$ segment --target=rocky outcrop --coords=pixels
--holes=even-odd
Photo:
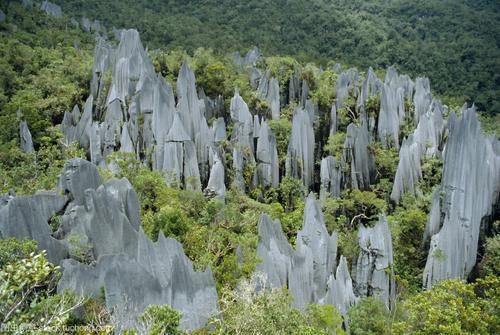
[[[56,17],[60,17],[63,15],[61,7],[58,5],[48,1],[43,1],[40,5],[40,9],[48,14],[48,15]]]
[[[310,303],[327,303],[335,305],[345,314],[349,306],[354,302],[355,298],[352,289],[352,284],[344,259],[336,268],[337,238],[336,233],[328,234],[318,202],[310,195],[306,201],[303,228],[298,232],[295,250],[290,246],[283,233],[279,221],[273,221],[266,215],[262,215],[259,222],[259,242],[257,254],[263,261],[258,265],[257,271],[264,273],[267,278],[266,286],[271,287],[288,287],[294,298],[293,305],[299,308],[303,308]]]
[[[20,142],[21,150],[28,153],[33,153],[34,149],[32,137],[31,133],[25,121],[24,121],[20,123]]]
[[[398,203],[404,193],[409,192],[414,194],[417,182],[422,178],[421,163],[421,148],[419,144],[415,142],[414,138],[411,134],[408,139],[404,139],[399,154],[399,160],[397,169],[391,194],[390,196],[392,200]]]
[[[330,196],[333,197],[340,197],[341,183],[342,173],[339,167],[335,158],[331,156],[327,156],[321,160],[320,176],[321,180],[320,197],[322,200]]]
[[[293,117],[292,127],[287,154],[286,163],[286,175],[302,180],[303,185],[307,188],[309,188],[313,182],[314,154],[315,143],[313,126],[310,116],[307,111],[301,108],[297,108]]]
[[[52,230],[48,223],[52,217],[64,210],[68,198],[52,192],[44,192],[31,196],[17,196],[4,198],[4,204],[0,206],[0,238],[14,237],[20,239],[31,239],[37,241],[39,250],[46,250],[49,261],[57,264],[63,259],[69,256],[66,244],[62,241],[58,240],[52,236]]]
[[[391,235],[387,221],[384,216],[380,216],[377,224],[372,228],[370,227],[366,228],[361,225],[358,231],[358,239],[360,251],[356,265],[355,281],[356,281],[355,291],[359,297],[374,296],[379,297],[385,304],[387,308],[391,308],[394,302],[395,296],[395,284],[393,268],[393,256]]]
[[[224,184],[225,176],[225,171],[224,166],[222,162],[217,153],[213,153],[213,160],[214,162],[211,169],[210,176],[207,187],[206,186],[205,192],[209,192],[219,198],[224,198],[226,190],[225,183]]]
[[[107,308],[113,312],[119,328],[134,326],[137,317],[151,304],[168,304],[182,313],[181,328],[191,330],[204,326],[210,316],[215,315],[218,310],[216,288],[210,268],[203,272],[195,272],[191,261],[186,257],[180,244],[171,238],[165,238],[161,232],[157,243],[150,241],[140,229],[139,201],[130,183],[125,179],[109,181],[103,184],[94,164],[80,159],[74,159],[66,164],[60,180],[60,187],[67,194],[63,195],[47,192],[25,197],[3,197],[0,203],[0,238],[13,237],[37,240],[40,249],[47,250],[49,261],[62,265],[62,276],[58,285],[59,292],[69,289],[81,295],[99,297],[104,287]],[[56,232],[52,231],[48,221],[55,216],[61,217],[61,222]]]
[[[483,135],[476,117],[475,107],[465,108],[461,117],[451,114],[448,120],[449,138],[445,150],[444,167],[440,191],[444,194],[441,201],[435,193],[432,203],[433,207],[426,231],[427,235],[432,235],[430,248],[425,268],[423,281],[424,287],[429,287],[442,280],[449,278],[467,278],[476,263],[479,235],[482,219],[491,213],[492,205],[497,201],[500,189],[500,162],[499,141],[493,137],[489,138]]]
[[[343,149],[342,164],[346,171],[350,171],[350,176],[343,179],[351,181],[347,184],[352,188],[361,189],[367,189],[371,182],[374,178],[375,164],[374,156],[368,148],[370,141],[368,130],[366,123],[362,122],[361,126],[357,126],[351,123],[347,128],[347,134]]]
[[[274,135],[268,125],[267,121],[264,120],[259,128],[256,151],[256,161],[257,165],[256,170],[256,181],[257,185],[264,186],[278,187],[279,183],[279,164],[276,141]]]

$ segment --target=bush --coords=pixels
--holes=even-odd
[[[150,305],[139,318],[140,330],[140,334],[161,335],[175,335],[182,334],[178,327],[181,318],[181,314],[167,305],[163,305],[159,306],[155,305]]]
[[[476,284],[467,284],[459,280],[446,280],[431,289],[412,296],[402,303],[402,318],[394,323],[392,329],[395,335],[411,334],[422,335],[441,334],[445,335],[474,334],[489,334],[488,320],[495,320],[499,314],[498,301],[500,289],[500,282],[497,277],[493,277],[485,291],[485,299],[475,295]]]
[[[484,255],[480,265],[482,271],[485,275],[489,275],[500,276],[500,235],[496,235],[486,239]]]
[[[348,312],[350,331],[352,335],[381,335],[389,333],[390,325],[390,320],[389,313],[383,302],[376,297],[368,297],[363,299],[351,307]]]
[[[31,254],[35,252],[37,248],[37,242],[32,240],[19,240],[15,238],[8,238],[4,239],[0,239],[0,269],[6,265],[13,262],[21,259],[28,258]]]

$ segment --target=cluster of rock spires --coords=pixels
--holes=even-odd
[[[244,57],[234,55],[235,64],[243,71],[248,71],[248,79],[260,98],[268,102],[268,115],[254,115],[237,90],[233,95],[228,113],[224,113],[223,97],[208,97],[196,88],[194,74],[185,61],[180,68],[175,95],[170,84],[157,74],[135,30],[120,31],[120,42],[116,48],[100,38],[96,44],[91,93],[81,111],[78,106],[65,114],[61,127],[67,142],[77,141],[96,165],[114,168],[111,153],[118,151],[131,154],[153,169],[163,172],[167,183],[221,198],[226,194],[228,164],[232,164],[234,185],[242,190],[251,187],[278,187],[281,178],[277,142],[267,120],[279,120],[282,104],[296,102],[285,162],[285,174],[301,180],[308,191],[319,184],[320,198],[338,197],[344,188],[368,189],[375,179],[375,161],[370,146],[374,141],[399,150],[399,161],[390,198],[397,203],[405,192],[415,192],[422,175],[421,162],[428,157],[445,158],[442,188],[434,193],[426,235],[432,242],[424,276],[424,287],[451,276],[465,278],[475,265],[481,219],[489,214],[499,192],[500,141],[482,136],[474,109],[465,109],[461,117],[451,116],[447,125],[443,121],[448,109],[432,96],[428,79],[418,77],[415,82],[389,67],[383,82],[370,68],[363,80],[355,68],[344,71],[337,67],[336,99],[330,110],[329,135],[338,131],[340,109],[359,114],[359,123],[348,124],[342,152],[339,156],[318,157],[319,110],[309,98],[309,83],[292,74],[285,94],[269,70],[261,73],[257,66],[260,55],[255,48]],[[140,230],[137,199],[127,180],[102,183],[93,165],[73,160],[61,181],[61,189],[68,191],[65,197],[50,193],[2,199],[0,218],[0,236],[33,237],[48,253],[50,260],[63,265],[64,273],[59,289],[70,288],[83,294],[95,295],[104,286],[108,307],[123,306],[123,315],[136,315],[149,304],[168,303],[185,314],[181,325],[187,329],[202,326],[209,315],[217,312],[217,298],[211,272],[196,273],[177,242],[161,236],[156,243],[149,241]],[[392,268],[392,243],[387,221],[382,214],[374,227],[360,227],[358,234],[360,253],[350,273],[344,257],[337,258],[337,234],[328,235],[317,200],[309,197],[306,202],[303,229],[298,233],[296,250],[289,245],[278,223],[264,215],[260,218],[258,255],[264,260],[257,269],[266,273],[270,287],[287,286],[295,297],[294,304],[300,308],[311,302],[334,304],[346,318],[347,308],[361,297],[375,294],[390,308],[394,295]],[[69,246],[76,239],[81,246],[90,245],[96,263],[89,265],[67,257],[75,252]],[[33,143],[26,123],[20,123],[20,137],[23,151],[34,152]],[[46,223],[55,213],[64,215],[60,230],[53,234]],[[402,124],[412,121],[417,127],[407,138],[399,138]],[[378,118],[368,110],[371,98],[380,99]],[[349,95],[356,98],[356,111],[346,104]],[[255,167],[250,183],[246,174],[247,166]],[[111,84],[107,87],[104,77],[111,72]],[[27,210],[38,214],[28,217],[21,213]],[[315,169],[315,161],[321,161],[319,175]],[[133,278],[145,283],[138,287]],[[19,228],[14,228],[7,222],[15,222]],[[407,101],[413,101],[413,108],[408,108]],[[445,145],[446,130],[450,137]]]
[[[140,227],[139,202],[136,194],[127,179],[113,180],[103,183],[95,165],[87,161],[75,159],[68,162],[59,182],[60,193],[52,192],[41,192],[32,196],[16,197],[3,197],[0,203],[0,237],[28,238],[38,241],[39,248],[46,250],[49,261],[61,265],[63,273],[58,285],[58,291],[69,289],[81,295],[99,297],[104,287],[106,306],[118,317],[117,322],[123,328],[134,326],[136,316],[143,312],[147,306],[167,304],[183,313],[181,328],[188,330],[203,327],[210,316],[218,312],[217,293],[211,271],[195,272],[180,243],[173,239],[164,237],[161,232],[157,243],[148,239]],[[55,215],[62,219],[60,225],[54,233],[48,223]]]
[[[379,222],[372,228],[361,226],[358,233],[360,252],[356,264],[353,268],[355,281],[352,280],[345,257],[341,256],[337,265],[337,233],[328,234],[319,202],[311,194],[306,200],[303,225],[297,236],[295,250],[288,242],[281,228],[279,221],[273,221],[266,215],[261,216],[259,224],[259,233],[260,241],[258,247],[257,254],[263,261],[258,265],[257,270],[265,274],[267,279],[265,283],[268,287],[287,287],[290,291],[294,298],[293,303],[295,307],[303,309],[310,303],[334,304],[346,320],[348,308],[361,297],[378,296],[389,308],[393,302],[395,289],[392,265],[393,261],[391,236],[387,222],[384,216],[380,216]]]
[[[464,107],[462,115],[458,117],[452,113],[448,119],[449,138],[446,144],[443,175],[440,188],[436,190],[432,200],[432,207],[426,230],[426,238],[432,238],[424,273],[424,287],[430,287],[443,279],[452,278],[467,278],[476,263],[479,235],[483,218],[491,214],[492,206],[497,202],[500,189],[500,141],[494,137],[484,137],[476,117],[475,107],[469,108]]]

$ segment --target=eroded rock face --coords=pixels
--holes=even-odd
[[[48,1],[43,1],[40,6],[40,8],[41,10],[46,12],[48,15],[56,17],[61,17],[63,13],[61,7],[58,5]]]
[[[5,203],[0,208],[0,238],[14,237],[20,239],[29,239],[36,240],[40,250],[46,250],[49,261],[57,264],[68,255],[67,247],[64,242],[56,239],[52,236],[52,231],[49,222],[52,217],[63,210],[68,200],[67,197],[59,195],[55,193],[46,192],[29,196],[10,197],[4,199]]]
[[[310,115],[309,115],[305,109],[300,108],[295,111],[292,123],[292,127],[286,161],[286,174],[295,178],[301,179],[303,184],[308,188],[313,183],[314,153],[315,142],[314,137],[314,131]]]
[[[34,148],[31,133],[25,121],[24,121],[20,123],[20,139],[21,149],[25,152],[30,153],[34,152]]]
[[[264,273],[267,277],[266,286],[271,287],[288,287],[294,298],[293,304],[298,308],[304,308],[308,304],[313,302],[320,303],[329,303],[341,307],[339,310],[347,311],[348,307],[354,300],[352,286],[346,265],[340,263],[335,276],[337,245],[337,233],[328,234],[318,202],[310,195],[306,202],[303,227],[298,233],[296,251],[291,247],[283,233],[279,221],[273,221],[266,215],[262,215],[259,222],[259,235],[260,241],[258,247],[257,255],[262,259],[262,263],[258,265],[257,271]],[[341,291],[335,292],[331,290],[343,289]]]
[[[335,197],[339,197],[340,195],[342,174],[338,165],[335,158],[331,156],[327,156],[321,160],[321,168],[320,172],[321,180],[320,199],[324,199],[330,196]]]
[[[362,297],[371,296],[377,296],[384,302],[387,308],[390,308],[394,302],[395,296],[395,286],[393,268],[393,262],[392,241],[387,219],[383,216],[379,216],[379,222],[372,228],[359,227],[358,238],[360,250],[356,266],[356,282],[355,291],[357,295]]]
[[[491,213],[492,205],[497,201],[500,188],[500,154],[498,150],[499,141],[493,137],[488,138],[483,135],[476,117],[475,108],[464,108],[462,116],[458,117],[452,113],[448,120],[449,137],[445,151],[444,167],[440,191],[444,193],[444,198],[440,202],[435,194],[431,216],[426,229],[427,235],[432,235],[430,248],[424,272],[424,287],[429,287],[442,280],[449,278],[467,278],[476,262],[479,235],[482,219]]]
[[[216,197],[220,198],[224,198],[226,190],[224,181],[225,175],[225,171],[224,166],[218,154],[214,152],[213,155],[213,160],[214,162],[211,169],[210,176],[207,187],[206,186],[205,192],[209,192],[215,194]]]
[[[211,271],[196,272],[179,243],[160,234],[158,242],[153,242],[146,237],[140,227],[140,206],[137,196],[130,183],[125,179],[109,181],[103,184],[94,164],[80,159],[75,159],[68,162],[60,180],[60,187],[67,195],[46,192],[27,197],[3,196],[0,205],[0,237],[30,238],[37,241],[40,249],[46,249],[49,261],[62,265],[63,274],[58,286],[58,290],[70,289],[81,295],[98,297],[104,287],[107,307],[114,312],[120,328],[134,326],[137,317],[151,304],[167,304],[182,312],[181,328],[188,330],[203,327],[210,316],[218,312],[216,288]],[[61,224],[56,232],[52,232],[48,223],[54,215],[61,215]]]
[[[264,120],[259,128],[256,152],[256,162],[257,160],[256,176],[257,184],[265,187],[267,186],[278,187],[279,183],[279,164],[276,141],[274,135],[268,125],[267,121]]]
[[[350,187],[358,189],[367,189],[371,182],[374,178],[375,164],[374,156],[368,148],[370,141],[368,130],[366,123],[362,122],[361,126],[357,126],[351,123],[347,128],[347,133],[342,160],[342,164],[347,168],[343,169],[350,171],[350,179]]]
[[[421,149],[419,144],[414,141],[414,137],[410,136],[408,139],[404,139],[399,154],[399,161],[397,169],[391,194],[391,199],[398,203],[404,193],[408,192],[415,193],[415,187],[418,181],[422,178],[421,163]]]

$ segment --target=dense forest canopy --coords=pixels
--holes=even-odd
[[[138,29],[145,43],[150,49],[161,48],[171,49],[178,47],[192,51],[198,47],[207,47],[222,52],[243,51],[257,45],[266,55],[292,55],[303,61],[317,61],[325,66],[330,59],[365,70],[370,66],[381,69],[395,64],[399,70],[415,76],[426,76],[430,78],[433,88],[443,97],[466,99],[470,103],[475,102],[481,110],[496,113],[500,111],[500,5],[498,1],[422,0],[345,0],[333,1],[315,0],[311,1],[291,0],[267,1],[253,0],[244,2],[232,0],[217,1],[147,0],[100,1],[96,0],[55,0],[67,15],[99,20],[110,27],[125,28],[134,27]]]

